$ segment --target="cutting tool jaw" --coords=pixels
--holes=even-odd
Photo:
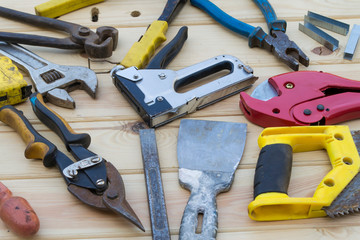
[[[268,35],[264,38],[264,48],[271,52],[278,58],[295,71],[299,71],[299,63],[305,66],[309,66],[309,59],[301,49],[297,45],[295,42],[289,40],[288,36],[284,32],[280,31],[272,31],[272,36]]]
[[[125,217],[143,231],[145,230],[141,222],[134,211],[129,204],[126,199],[125,188],[124,183],[121,176],[115,167],[109,162],[105,161],[106,168],[107,174],[107,187],[104,191],[100,192],[93,191],[88,188],[79,187],[73,184],[68,185],[68,190],[77,198],[84,203],[88,205],[99,209],[106,210],[110,210]]]

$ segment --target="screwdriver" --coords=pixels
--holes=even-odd
[[[11,231],[18,235],[22,237],[30,237],[34,235],[38,232],[40,225],[39,220],[35,212],[26,199],[17,196],[13,196],[11,191],[2,183],[0,181],[0,218]]]

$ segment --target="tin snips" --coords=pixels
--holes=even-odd
[[[30,98],[33,109],[38,118],[61,138],[67,149],[78,162],[73,162],[70,158],[63,153],[52,143],[37,132],[22,112],[9,105],[0,108],[0,120],[13,128],[20,134],[27,146],[25,153],[25,157],[29,159],[42,159],[45,167],[57,166],[67,185],[68,191],[85,204],[103,210],[110,210],[123,216],[144,231],[144,228],[139,219],[125,198],[125,187],[121,176],[113,164],[107,161],[103,158],[87,149],[91,140],[90,135],[84,133],[80,134],[76,133],[64,119],[48,107],[44,102],[41,94],[37,93],[33,93]]]

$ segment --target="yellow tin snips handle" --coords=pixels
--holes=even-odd
[[[254,184],[254,200],[248,206],[248,213],[250,218],[254,220],[261,221],[283,220],[309,218],[326,216],[325,212],[322,208],[330,205],[355,176],[358,173],[360,165],[360,158],[348,126],[307,126],[305,127],[286,127],[268,128],[263,131],[258,139],[258,143],[261,150],[256,169]],[[325,149],[329,156],[333,169],[324,177],[311,198],[292,198],[287,195],[287,189],[289,184],[292,164],[292,152],[301,152],[318,150]]]

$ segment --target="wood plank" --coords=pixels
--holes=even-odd
[[[67,239],[73,236],[92,237],[125,237],[146,236],[150,234],[145,186],[143,174],[123,175],[128,201],[138,214],[146,229],[146,233],[139,233],[138,229],[117,215],[96,210],[84,205],[67,192],[64,182],[61,178],[1,181],[13,191],[14,195],[19,195],[27,198],[39,216],[41,223],[41,228],[37,239],[52,239],[53,235]],[[292,221],[256,222],[249,219],[247,215],[247,206],[252,199],[252,182],[254,169],[239,169],[236,173],[235,179],[230,192],[221,194],[217,198],[219,217],[219,233],[227,233],[235,231],[255,231],[296,229],[300,230],[311,228],[315,225],[319,228],[346,226],[358,226],[356,222],[360,215],[352,215],[335,219],[326,218],[308,219]],[[181,217],[190,193],[179,186],[177,173],[163,173],[162,175],[171,233],[177,235]],[[294,167],[289,189],[289,197],[311,197],[317,185],[329,169],[329,167],[304,166],[306,167]],[[4,226],[0,225],[0,238],[5,239],[11,235]]]
[[[76,132],[87,132],[92,136],[92,142],[89,149],[99,154],[115,165],[121,174],[125,183],[127,198],[129,202],[139,216],[146,229],[145,234],[120,216],[100,211],[86,206],[69,193],[63,180],[56,168],[45,168],[39,160],[29,160],[24,157],[25,146],[20,137],[10,128],[0,122],[0,152],[2,156],[2,164],[0,170],[0,180],[10,188],[14,194],[27,198],[38,214],[41,222],[40,232],[33,238],[38,240],[79,239],[116,239],[151,240],[151,234],[141,154],[137,129],[146,127],[141,119],[114,86],[109,73],[98,73],[98,96],[95,101],[83,91],[79,90],[70,93],[77,103],[76,110],[64,109],[48,104],[70,123]],[[336,219],[322,218],[291,221],[257,222],[250,220],[247,214],[247,206],[253,199],[253,179],[259,151],[257,140],[263,128],[253,124],[246,119],[239,108],[239,94],[184,117],[186,118],[248,123],[246,147],[242,160],[236,172],[234,183],[230,191],[219,195],[217,199],[219,219],[218,240],[241,239],[338,239],[342,238],[357,239],[360,228],[358,219],[360,215],[352,215]],[[192,6],[189,1],[168,29],[167,42],[171,40],[181,26],[185,25],[189,26],[189,37],[182,50],[167,68],[177,70],[219,55],[226,54],[233,55],[252,67],[255,75],[259,77],[254,86],[246,91],[250,95],[254,88],[271,76],[288,72],[289,68],[275,58],[272,54],[261,49],[250,49],[246,39],[220,25],[202,11]],[[270,0],[279,18],[288,20],[287,34],[312,59],[309,67],[300,66],[300,70],[323,71],[347,78],[360,81],[358,70],[360,62],[360,56],[357,51],[352,61],[344,60],[343,55],[348,37],[328,32],[340,41],[339,49],[328,55],[318,55],[312,51],[321,45],[298,30],[298,24],[303,21],[303,16],[310,10],[350,24],[358,24],[360,1],[292,1]],[[160,16],[166,1],[152,0],[107,0],[102,3],[64,15],[58,19],[72,22],[91,27],[94,31],[98,26],[108,25],[116,27],[119,31],[118,47],[109,60],[119,63],[132,45],[145,31],[148,25]],[[181,217],[190,193],[178,184],[178,166],[176,148],[178,131],[180,120],[176,120],[156,130],[157,142],[172,239],[178,239]],[[311,197],[320,181],[331,168],[327,155],[324,150],[295,154],[289,192],[290,197]],[[266,23],[260,11],[252,1],[229,1],[213,0],[213,2],[234,17],[249,24],[267,29]],[[81,51],[25,46],[40,56],[57,64],[88,66],[88,59]],[[15,106],[27,116],[36,129],[70,157],[60,139],[38,120],[28,102]],[[1,31],[21,32],[59,37],[65,37],[61,32],[57,33],[1,18],[2,22]],[[48,0],[35,0],[31,1],[18,0],[14,1],[3,1],[2,6],[33,13],[34,6]],[[0,222],[0,239],[19,239],[4,226]],[[96,71],[110,70],[114,65],[106,63],[91,63],[91,67]],[[100,9],[99,21],[95,23],[90,20],[90,11],[93,6]],[[360,119],[343,123],[353,130],[360,129]],[[131,17],[132,11],[140,11],[140,17]],[[24,72],[26,80],[30,83],[29,75]]]

